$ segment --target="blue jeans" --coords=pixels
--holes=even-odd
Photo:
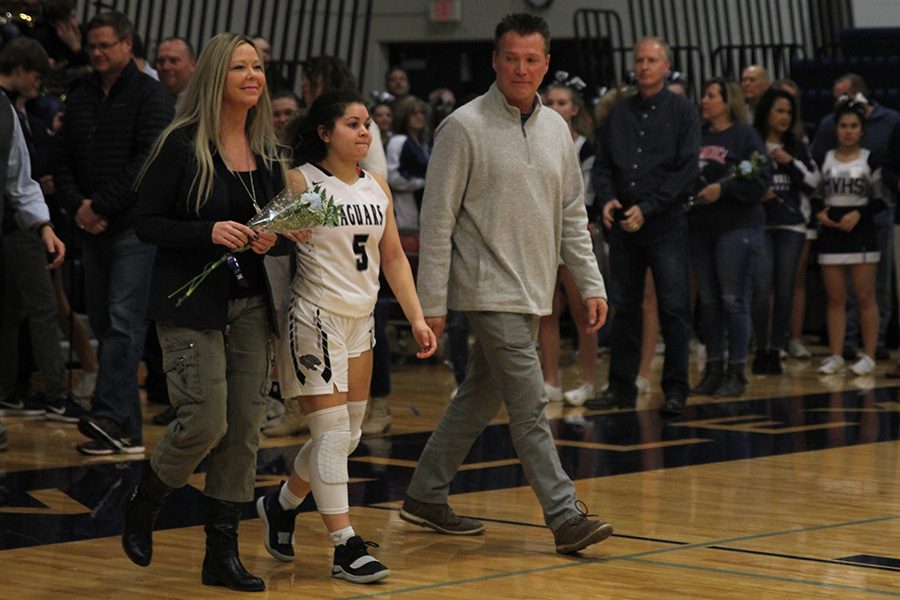
[[[706,345],[708,362],[720,362],[724,360],[726,327],[728,332],[728,361],[733,364],[744,364],[746,360],[750,339],[750,307],[751,287],[762,243],[763,226],[736,229],[712,236],[693,231],[690,244],[692,263],[697,280],[701,327]]]
[[[618,395],[631,400],[636,399],[637,391],[634,383],[639,370],[643,324],[642,306],[646,271],[650,267],[655,282],[662,336],[665,342],[665,357],[661,384],[665,396],[686,397],[688,393],[688,367],[690,332],[690,309],[687,223],[683,220],[663,235],[645,238],[626,233],[615,227],[610,233],[610,277],[609,288],[611,304],[615,311],[610,339],[609,390]]]
[[[893,210],[889,209],[875,214],[873,219],[877,246],[880,253],[880,258],[876,273],[876,299],[879,310],[879,332],[877,345],[880,349],[886,346],[886,331],[889,324],[893,305],[892,283],[893,267],[893,237],[894,231],[893,216]],[[858,308],[850,277],[847,281],[848,292],[846,308],[847,312],[846,329],[844,347],[850,349],[856,349],[860,342]]]
[[[772,348],[782,349],[786,348],[789,335],[789,322],[792,309],[794,281],[798,263],[805,241],[805,233],[783,229],[769,228],[765,230],[758,268],[754,282],[752,314],[754,335],[757,350]],[[773,296],[773,304],[770,321],[769,298]]]
[[[85,285],[86,304],[91,326],[99,343],[98,361],[99,367],[91,411],[93,416],[111,420],[121,428],[123,435],[138,443],[142,438],[142,423],[137,372],[143,354],[150,275],[155,254],[155,247],[140,242],[132,228],[109,236],[88,236],[84,245]]]

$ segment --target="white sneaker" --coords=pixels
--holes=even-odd
[[[706,361],[706,346],[700,342],[696,338],[692,338],[689,342],[689,352],[694,355],[696,359],[700,364],[704,364]]]
[[[651,392],[651,385],[650,381],[646,378],[640,375],[638,375],[635,381],[635,384],[639,395],[648,394]]]
[[[872,358],[865,354],[861,354],[859,360],[850,367],[851,371],[857,375],[866,375],[870,374],[875,370],[876,364]]]
[[[800,339],[794,338],[789,340],[788,347],[788,352],[793,358],[804,359],[811,358],[812,354],[805,346]]]
[[[550,402],[554,402],[563,401],[563,392],[561,387],[554,386],[544,381],[544,390]]]
[[[265,421],[261,427],[262,428],[279,420],[283,417],[286,411],[285,406],[281,400],[270,395],[271,396],[267,396],[266,413]]]
[[[846,363],[844,359],[839,355],[833,355],[826,358],[821,364],[818,370],[819,373],[827,375],[839,373],[844,370]]]
[[[388,433],[391,426],[392,418],[389,401],[386,397],[372,397],[369,402],[368,410],[361,427],[361,432],[363,437],[376,436]]]
[[[571,406],[578,407],[584,405],[586,401],[593,399],[595,396],[594,384],[585,383],[574,389],[565,392],[564,397],[565,403]]]
[[[92,372],[84,372],[77,384],[73,387],[72,391],[73,395],[80,399],[88,398],[93,395],[96,384],[97,376],[97,371]]]

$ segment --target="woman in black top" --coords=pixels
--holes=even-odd
[[[752,368],[754,374],[778,374],[782,373],[780,352],[786,350],[789,334],[789,321],[792,310],[795,276],[806,239],[806,230],[811,212],[809,196],[819,183],[820,175],[805,143],[796,137],[797,103],[793,95],[785,91],[772,88],[765,92],[759,103],[753,125],[766,145],[772,171],[772,185],[764,203],[766,214],[766,229],[753,295],[753,323],[756,352]],[[770,296],[773,300],[770,308]]]
[[[703,338],[707,346],[707,362],[703,380],[691,392],[705,395],[736,396],[743,394],[745,385],[744,368],[750,340],[750,308],[751,286],[762,241],[765,216],[761,201],[769,186],[768,177],[742,176],[738,171],[742,161],[749,160],[755,152],[765,156],[765,149],[754,129],[746,124],[746,113],[740,89],[735,82],[713,79],[705,84],[701,107],[704,124],[701,135],[699,190],[696,195],[697,202],[689,216],[689,224],[692,267],[697,280]],[[727,330],[728,370],[724,369]]]
[[[283,174],[277,158],[270,103],[265,90],[264,63],[249,37],[225,32],[210,39],[201,54],[186,97],[173,124],[162,133],[141,174],[136,227],[139,238],[158,247],[152,275],[149,318],[156,321],[171,402],[178,414],[153,452],[147,475],[126,506],[123,546],[131,561],[145,567],[152,556],[152,528],[163,501],[176,488],[183,486],[202,460],[209,456],[204,495],[207,502],[206,549],[201,582],[245,591],[264,590],[265,583],[245,570],[238,557],[237,530],[244,503],[253,500],[259,429],[265,414],[271,356],[271,335],[275,330],[271,297],[262,258],[276,246],[277,235],[254,231],[243,224],[284,187]],[[168,295],[224,253],[249,245],[249,251],[234,254],[236,261],[215,271],[180,307]],[[303,237],[291,233],[295,242]],[[292,245],[283,245],[286,254]]]

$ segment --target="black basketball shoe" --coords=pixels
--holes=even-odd
[[[390,575],[390,570],[383,564],[368,554],[368,547],[378,547],[377,543],[363,540],[359,535],[351,537],[344,545],[335,546],[335,551],[332,572],[332,577],[344,579],[354,583],[371,583],[379,581]]]
[[[264,540],[267,551],[275,558],[281,561],[290,562],[296,558],[293,546],[293,538],[295,526],[295,518],[299,511],[299,507],[293,510],[285,510],[281,505],[279,499],[279,492],[260,497],[257,501],[256,506],[257,513],[265,526],[265,533]]]

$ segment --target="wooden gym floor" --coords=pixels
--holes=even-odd
[[[240,529],[241,556],[250,571],[266,579],[268,590],[258,598],[716,598],[900,598],[900,401],[894,381],[883,377],[817,376],[818,355],[811,361],[788,360],[784,376],[751,376],[747,394],[738,400],[692,399],[687,417],[675,422],[659,419],[660,390],[641,398],[638,411],[591,411],[550,404],[548,411],[562,461],[589,509],[615,525],[615,536],[575,557],[556,555],[538,504],[525,481],[501,414],[478,440],[453,484],[451,502],[457,511],[486,521],[484,536],[453,538],[406,525],[397,514],[415,462],[453,388],[452,374],[443,365],[400,365],[394,369],[392,403],[395,421],[389,435],[365,440],[350,461],[352,518],[357,532],[381,545],[372,551],[392,568],[392,576],[378,585],[356,585],[330,578],[331,550],[320,520],[308,499],[298,520],[295,564],[272,560],[263,547],[261,523],[249,509]],[[11,448],[0,454],[0,598],[236,598],[238,593],[199,584],[204,540],[200,507],[203,473],[171,497],[161,515],[151,567],[142,569],[130,563],[119,548],[121,498],[138,480],[148,455],[90,458],[75,453],[74,445],[83,440],[74,426],[6,417]],[[259,456],[258,495],[276,487],[305,437],[266,439]],[[163,430],[148,424],[144,434],[150,450]],[[565,384],[576,385],[575,367],[564,368]],[[599,380],[605,380],[606,360],[600,357]],[[893,369],[893,362],[883,362],[878,373]],[[148,420],[161,406],[147,407]]]

